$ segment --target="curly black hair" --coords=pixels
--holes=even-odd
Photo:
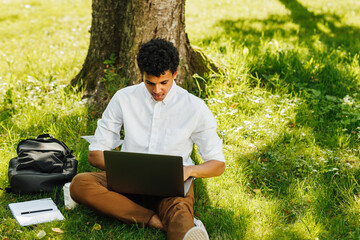
[[[170,42],[163,39],[155,38],[141,45],[139,52],[137,56],[137,60],[138,66],[141,72],[142,73],[146,73],[158,77],[166,71],[169,70],[174,74],[178,68],[179,62],[179,54],[177,50],[174,45]]]

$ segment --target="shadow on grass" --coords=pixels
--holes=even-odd
[[[206,46],[212,41],[219,42],[222,37],[233,39],[241,45],[250,46],[252,50],[258,50],[261,41],[266,40],[272,40],[275,36],[279,37],[302,44],[311,50],[317,51],[316,42],[319,40],[331,49],[341,48],[354,55],[360,51],[360,30],[358,27],[345,25],[340,22],[340,17],[332,13],[316,14],[310,11],[296,0],[280,0],[287,9],[290,10],[290,15],[270,15],[264,19],[249,18],[245,19],[230,20],[222,19],[213,26],[222,28],[223,32],[216,36],[212,36],[211,38],[202,40]]]
[[[201,179],[195,179],[195,196],[194,213],[194,217],[200,219],[205,225],[211,239],[235,239],[239,237],[238,234],[239,230],[244,228],[245,222],[240,219],[236,219],[234,212],[230,210],[214,206],[211,205],[211,200],[207,192],[207,188],[205,180]]]
[[[269,239],[299,239],[321,237],[328,239],[344,239],[353,234],[358,237],[360,236],[356,227],[358,223],[354,216],[349,216],[347,210],[346,206],[351,198],[360,192],[360,187],[358,184],[359,169],[349,170],[345,170],[340,159],[335,156],[324,159],[323,163],[319,162],[313,157],[313,153],[307,149],[311,143],[305,139],[301,140],[290,133],[285,132],[277,137],[273,142],[254,152],[240,155],[237,164],[242,165],[243,162],[247,162],[247,169],[246,174],[249,180],[249,189],[261,189],[261,193],[268,197],[278,199],[280,218],[276,220],[280,226],[287,226],[275,229],[270,235]],[[309,234],[297,233],[300,225]],[[310,232],[314,229],[319,231],[319,233]],[[312,225],[312,228],[306,224]]]
[[[310,48],[312,43],[311,38],[313,34],[320,34],[320,40],[332,48],[336,48],[340,46],[344,48],[349,52],[353,54],[358,52],[360,48],[359,44],[355,44],[359,41],[360,29],[356,27],[350,26],[339,26],[341,18],[335,14],[316,14],[310,11],[297,0],[279,0],[291,13],[292,21],[300,26],[300,30],[299,35],[300,41],[305,41]]]
[[[281,199],[283,214],[283,225],[290,226],[310,213],[320,230],[320,237],[342,239],[358,233],[354,226],[357,224],[346,219],[347,214],[344,207],[349,201],[348,196],[352,197],[359,192],[359,169],[345,170],[337,155],[326,154],[326,163],[318,163],[311,152],[303,151],[314,145],[323,151],[339,151],[358,146],[359,140],[351,133],[359,126],[360,114],[354,108],[343,103],[345,98],[360,91],[358,76],[350,67],[359,65],[360,29],[354,26],[347,26],[341,23],[338,15],[329,13],[317,14],[310,11],[297,0],[279,0],[290,12],[289,16],[272,15],[264,19],[250,19],[222,20],[214,25],[223,29],[222,34],[203,40],[204,45],[209,45],[213,41],[218,42],[220,52],[225,53],[228,49],[220,43],[224,39],[232,39],[238,47],[247,47],[250,53],[248,59],[249,73],[253,79],[259,78],[262,87],[275,94],[286,94],[290,97],[295,97],[303,103],[296,108],[296,121],[289,124],[293,127],[309,128],[314,137],[314,142],[303,141],[290,130],[279,135],[273,142],[251,154],[240,155],[239,161],[249,163],[250,188],[255,189],[261,188],[266,195]],[[293,233],[284,234],[285,228],[278,228],[269,239],[290,238],[291,234],[296,239],[302,237]],[[309,198],[298,199],[294,192],[296,188]],[[284,51],[281,41],[295,45]],[[299,184],[303,184],[303,190]]]
[[[291,11],[290,16],[278,15],[272,15],[265,19],[252,19],[222,20],[214,25],[223,29],[222,33],[210,39],[203,39],[205,46],[212,41],[218,41],[220,46],[222,37],[235,40],[235,44],[249,48],[252,57],[248,58],[249,73],[253,79],[259,78],[262,86],[275,93],[294,94],[302,100],[306,106],[299,109],[297,113],[296,124],[313,128],[317,143],[323,146],[333,147],[338,146],[342,148],[346,147],[357,136],[350,136],[348,140],[339,129],[346,129],[350,132],[354,131],[358,126],[360,115],[341,103],[346,96],[360,91],[358,77],[352,67],[356,68],[359,64],[360,36],[360,29],[353,26],[345,26],[340,24],[340,17],[335,14],[316,14],[310,11],[296,0],[281,0],[285,7]],[[290,42],[299,47],[285,50],[273,39],[283,40]],[[223,52],[227,51],[226,47],[219,47],[219,51]]]

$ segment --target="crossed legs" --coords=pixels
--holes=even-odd
[[[90,172],[88,173],[80,173],[74,177],[70,186],[70,193],[72,198],[77,202],[105,215],[113,217],[125,223],[130,224],[136,223],[143,226],[155,227],[167,232],[167,239],[182,239],[187,231],[194,226],[193,217],[194,192],[192,185],[186,197],[179,197],[159,198],[144,196],[140,198],[129,195],[124,195],[114,192],[108,190],[106,180],[106,172]]]

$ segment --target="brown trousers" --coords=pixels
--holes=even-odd
[[[194,226],[193,212],[194,196],[194,185],[193,183],[185,197],[171,197],[165,198],[145,196],[126,195],[107,190],[106,172],[90,172],[88,173],[80,173],[74,177],[70,186],[70,193],[73,200],[105,215],[113,217],[128,224],[136,223],[142,226],[146,226],[154,214],[158,214],[164,226],[167,233],[167,239],[182,239],[188,230]]]

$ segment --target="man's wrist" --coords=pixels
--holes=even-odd
[[[193,176],[194,174],[194,169],[195,165],[189,165],[188,167],[187,165],[188,171],[188,177],[195,177]]]

